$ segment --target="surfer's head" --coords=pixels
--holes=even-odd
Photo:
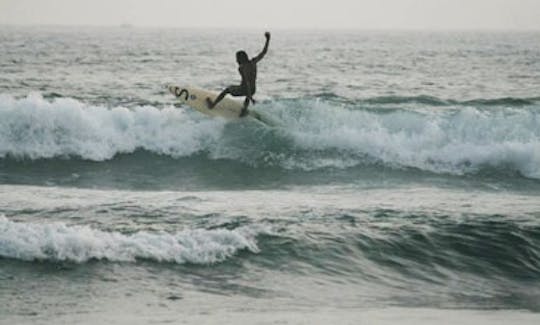
[[[246,52],[242,50],[236,52],[236,59],[238,64],[243,64],[248,62],[249,60],[248,56]]]

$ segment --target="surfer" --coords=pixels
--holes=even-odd
[[[270,39],[270,32],[265,32],[266,41],[263,50],[254,58],[250,59],[245,51],[241,50],[236,53],[236,59],[239,66],[238,70],[242,79],[240,85],[232,85],[223,90],[213,102],[210,98],[206,99],[209,109],[213,109],[227,94],[237,97],[238,96],[246,96],[240,116],[245,116],[248,112],[247,107],[251,101],[255,105],[255,101],[252,96],[256,93],[256,89],[257,63],[266,55]]]

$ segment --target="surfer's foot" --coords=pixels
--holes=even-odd
[[[213,109],[214,108],[214,104],[210,98],[208,97],[207,96],[206,101],[207,105],[209,109]]]
[[[249,112],[247,108],[243,108],[239,116],[242,117],[246,116],[246,114],[247,116]]]

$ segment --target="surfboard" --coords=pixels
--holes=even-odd
[[[190,86],[183,87],[169,84],[168,89],[178,99],[180,103],[198,111],[203,114],[214,117],[220,117],[233,120],[242,118],[240,116],[243,106],[243,102],[233,99],[228,96],[224,98],[212,109],[208,108],[206,98],[209,98],[213,100],[218,96],[218,93]],[[263,114],[260,113],[250,108],[246,117],[269,126],[276,126],[277,122]]]

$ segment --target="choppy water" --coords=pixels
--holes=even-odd
[[[174,81],[217,90],[238,80],[233,53],[242,47],[254,56],[265,40],[260,32],[121,28],[0,28],[0,320],[19,323],[97,322],[142,323],[167,321],[245,323],[404,323],[456,322],[463,323],[537,323],[540,306],[540,50],[539,33],[471,33],[313,32],[275,31],[268,56],[260,63],[257,110],[279,122],[275,128],[252,123],[208,118],[176,105],[163,86]]]

